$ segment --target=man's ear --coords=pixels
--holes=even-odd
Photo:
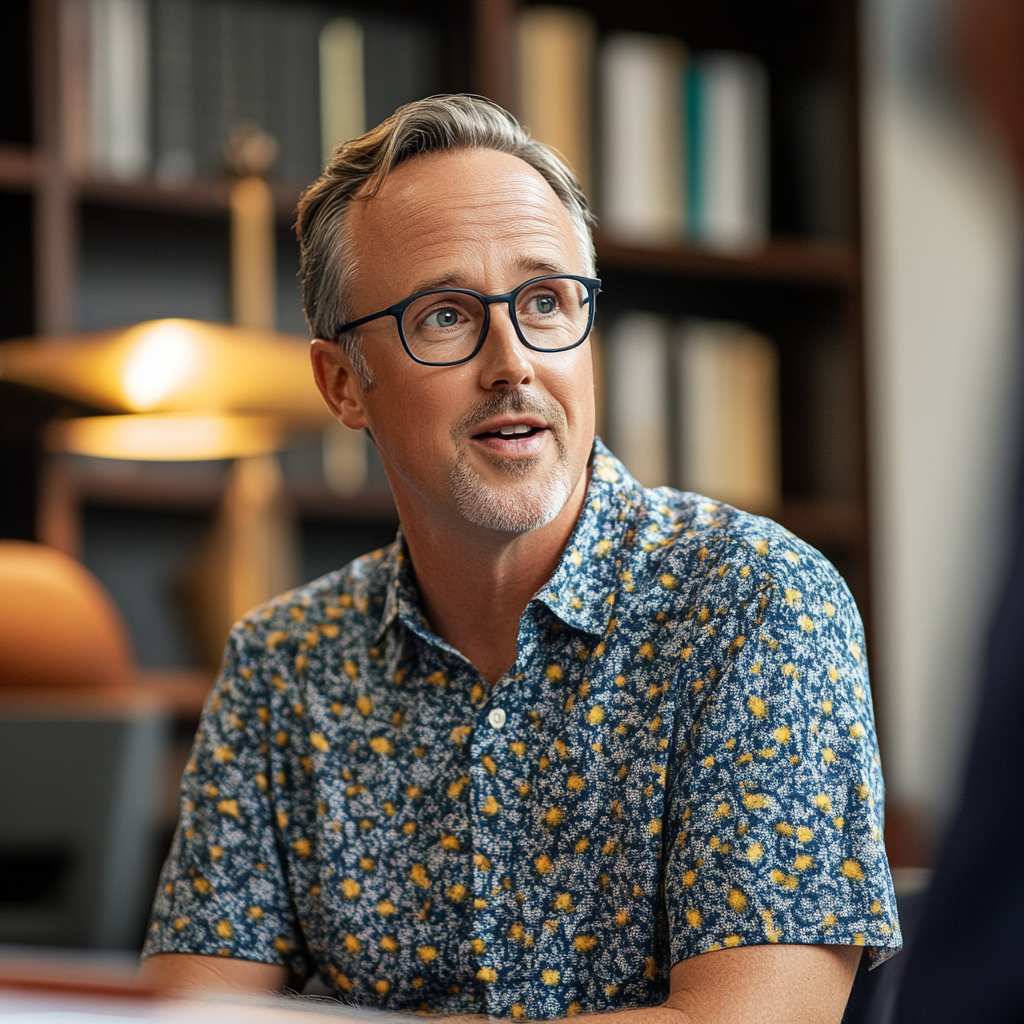
[[[350,358],[339,344],[321,339],[314,339],[311,344],[310,353],[316,383],[326,403],[335,417],[347,427],[357,430],[370,426],[364,402],[364,393]]]

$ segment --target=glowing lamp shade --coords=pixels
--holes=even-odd
[[[291,424],[323,425],[332,421],[314,383],[310,365],[308,340],[300,337],[185,319],[168,319],[141,323],[123,330],[80,335],[41,342],[28,339],[0,343],[0,379],[46,390],[113,413],[218,413],[276,415]]]
[[[205,368],[204,352],[193,331],[180,322],[171,320],[156,324],[138,338],[128,353],[121,376],[123,394],[130,405],[138,411],[150,410],[166,399],[185,390],[198,379]]]
[[[46,436],[46,444],[50,450],[103,458],[148,461],[194,461],[243,458],[275,452],[281,447],[282,435],[280,421],[269,417],[219,415],[136,414],[76,418],[51,424]]]

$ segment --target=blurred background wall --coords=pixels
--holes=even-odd
[[[949,25],[954,6],[946,0],[867,0],[864,7],[863,144],[867,343],[875,614],[874,665],[881,680],[880,709],[889,800],[914,808],[934,831],[952,808],[966,746],[970,738],[982,649],[1006,556],[1008,501],[1014,481],[1020,386],[1020,212],[1008,162],[966,96],[950,59],[956,48]]]

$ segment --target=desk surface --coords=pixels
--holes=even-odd
[[[166,999],[136,980],[137,959],[129,954],[105,954],[82,951],[0,947],[0,1023],[5,1024],[208,1024],[310,1024],[311,1017],[327,1017],[366,1024],[388,1024],[400,1018],[375,1011],[345,1007],[332,999],[267,994],[254,997]]]

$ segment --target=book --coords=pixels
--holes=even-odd
[[[89,35],[88,74],[89,96],[89,165],[95,173],[126,181],[141,177],[149,167],[149,143],[150,66],[148,6],[144,0],[90,0],[88,31]]]
[[[339,17],[331,20],[320,31],[319,42],[321,137],[321,154],[324,165],[330,160],[336,146],[340,143],[361,135],[366,128],[363,50],[364,40],[362,26],[352,18]]]
[[[320,31],[324,21],[323,10],[300,4],[272,7],[271,31],[275,45],[274,56],[267,66],[268,123],[266,129],[280,144],[280,153],[275,170],[277,178],[288,183],[303,185],[313,180],[323,169],[320,133],[320,76],[318,54]]]
[[[62,0],[60,7],[60,71],[62,132],[65,166],[72,175],[81,176],[90,170],[91,146],[89,127],[90,89],[89,84],[89,32],[91,9],[89,0]]]
[[[768,78],[763,63],[748,54],[721,51],[702,54],[693,59],[687,71],[686,86],[689,235],[694,242],[722,251],[739,251],[763,244],[768,237]]]
[[[555,150],[573,170],[585,193],[589,195],[591,180],[591,102],[593,66],[596,43],[596,26],[591,16],[578,8],[548,6],[526,7],[518,18],[519,118],[534,138]]]
[[[650,488],[671,483],[669,395],[669,324],[665,319],[650,313],[632,312],[617,317],[607,334],[604,355],[606,395],[605,411],[611,448],[641,484]]]
[[[153,54],[153,158],[155,176],[163,184],[172,186],[186,183],[195,176],[197,169],[195,137],[195,100],[193,94],[195,75],[195,62],[193,4],[186,0],[153,0],[152,10],[154,47]]]
[[[612,34],[602,46],[600,78],[602,145],[602,224],[610,234],[637,243],[670,241],[681,236],[686,227],[685,138],[685,47],[671,37],[630,33]]]
[[[379,124],[405,103],[443,91],[440,75],[440,40],[438,34],[429,24],[415,20],[366,13],[359,16],[363,28],[364,52],[365,127],[369,129]]]
[[[325,5],[274,0],[60,0],[61,89],[67,164],[72,173],[132,180],[152,170],[157,182],[171,188],[198,177],[222,177],[229,168],[228,151],[234,136],[262,131],[278,143],[279,155],[271,175],[293,184],[306,184],[318,175],[337,142],[357,136],[411,100],[440,90],[440,37],[434,27],[416,18],[372,14],[336,18]]]
[[[781,476],[778,359],[777,349],[768,338],[738,323],[694,319],[684,322],[676,332],[677,478],[684,488],[753,512],[770,512],[778,506],[781,496]]]

